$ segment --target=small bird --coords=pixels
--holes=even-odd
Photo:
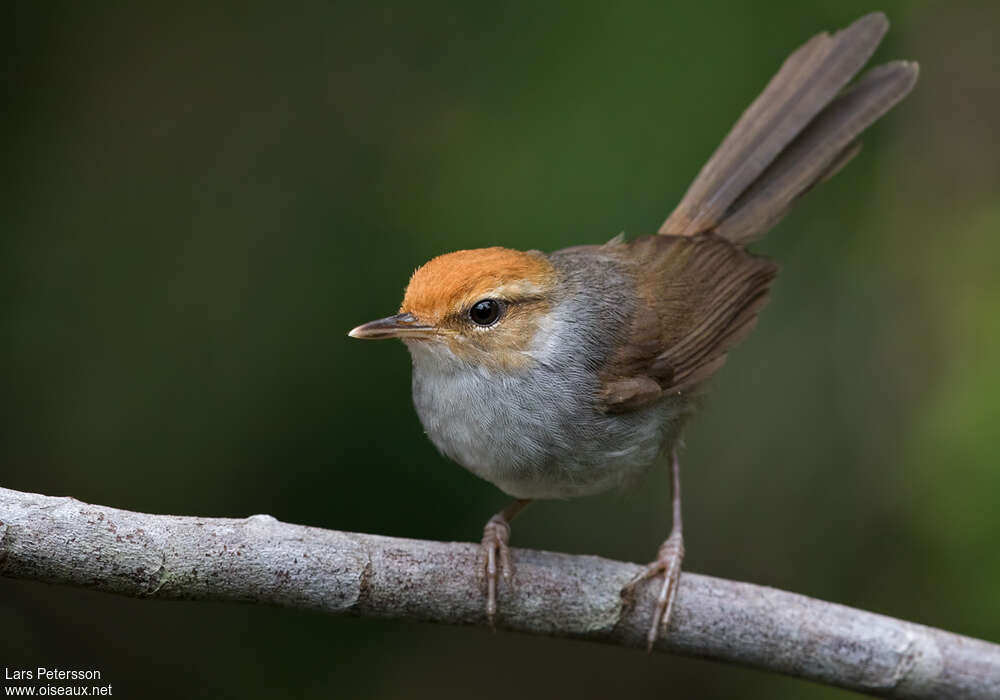
[[[401,338],[413,358],[412,392],[416,411],[430,439],[441,452],[517,500],[488,520],[482,537],[479,573],[484,579],[485,611],[492,626],[497,612],[498,572],[509,586],[513,570],[509,547],[510,521],[533,499],[559,499],[595,494],[636,480],[664,453],[671,457],[673,528],[654,561],[621,591],[628,602],[641,581],[663,576],[647,640],[650,649],[669,620],[684,554],[677,445],[699,394],[732,348],[752,330],[776,274],[776,264],[748,252],[745,247],[777,223],[800,196],[841,169],[859,151],[858,135],[910,92],[919,74],[916,62],[894,61],[872,69],[852,86],[844,88],[871,56],[889,26],[884,13],[872,13],[833,35],[820,33],[791,54],[720,145],[657,234],[626,241],[620,234],[603,245],[582,245],[548,253],[493,247],[453,252],[434,258],[414,271],[397,314],[353,328],[351,338]]]

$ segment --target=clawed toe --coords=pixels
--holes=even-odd
[[[505,582],[510,585],[513,579],[514,571],[508,544],[510,535],[510,527],[507,521],[498,514],[491,519],[485,527],[481,544],[479,572],[481,578],[485,584],[486,608],[487,618],[490,626],[495,628],[495,620],[497,608],[497,587],[498,575],[502,575]]]
[[[530,499],[518,499],[493,516],[484,527],[477,570],[485,590],[487,621],[494,630],[497,610],[497,583],[498,575],[502,574],[505,583],[509,586],[514,582],[514,568],[508,544],[510,536],[510,521],[530,503]]]
[[[652,578],[663,577],[663,582],[656,600],[652,622],[647,637],[647,651],[651,651],[662,630],[665,630],[669,622],[679,581],[684,550],[683,541],[679,533],[674,532],[661,546],[656,560],[639,572],[621,589],[621,596],[630,606],[633,602],[638,585]]]

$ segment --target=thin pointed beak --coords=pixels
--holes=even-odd
[[[419,323],[415,316],[409,313],[403,313],[397,315],[369,322],[352,329],[348,334],[351,338],[368,339],[399,338],[427,338],[436,334],[437,330],[434,326],[430,326]]]

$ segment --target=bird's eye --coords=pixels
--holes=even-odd
[[[469,311],[469,316],[473,322],[480,326],[490,326],[497,322],[503,310],[501,302],[493,299],[484,299],[475,303]]]

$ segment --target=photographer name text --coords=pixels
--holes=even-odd
[[[33,669],[12,669],[5,666],[5,680],[101,680],[101,671],[92,669],[76,670],[57,669],[42,667],[37,667]]]

